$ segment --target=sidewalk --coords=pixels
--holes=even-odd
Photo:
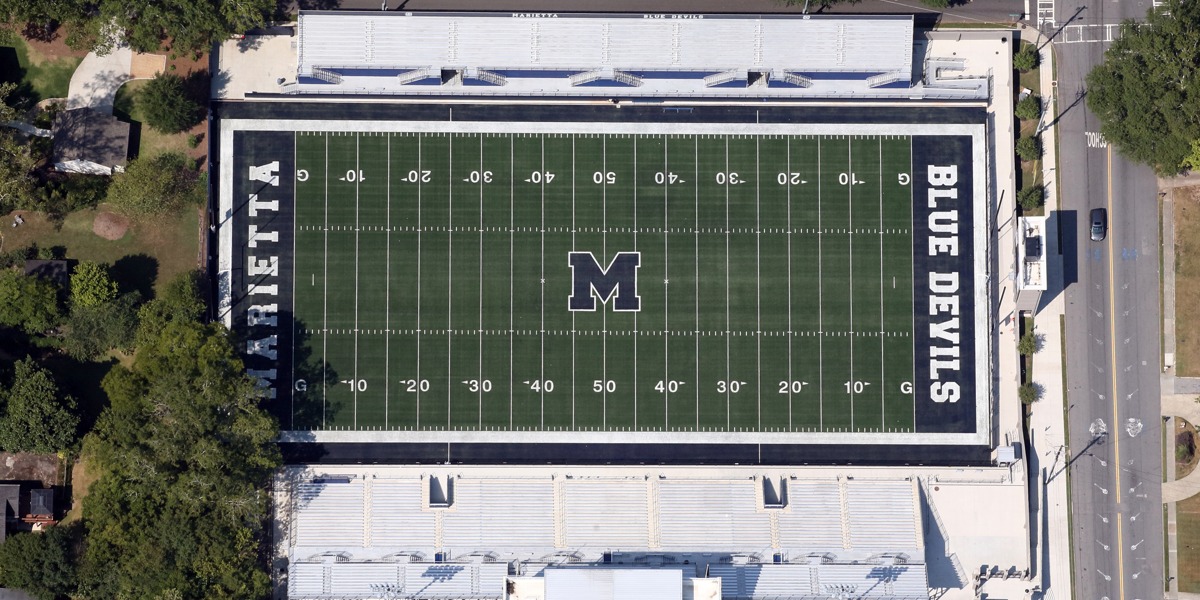
[[[1072,585],[1068,482],[1066,467],[1070,454],[1067,445],[1062,355],[1064,342],[1060,323],[1064,314],[1063,271],[1058,236],[1048,234],[1046,250],[1049,288],[1044,294],[1048,299],[1034,317],[1036,332],[1041,338],[1041,348],[1032,359],[1035,382],[1042,390],[1041,399],[1032,405],[1029,423],[1030,443],[1031,463],[1038,466],[1042,477],[1031,480],[1030,485],[1041,485],[1036,494],[1036,523],[1044,523],[1034,538],[1043,590],[1047,599],[1070,600],[1073,596]],[[1041,49],[1040,85],[1047,114],[1055,115],[1058,100],[1054,96],[1053,47],[1038,30],[1022,26],[1019,31],[1022,40],[1034,43]],[[1058,209],[1058,190],[1054,174],[1056,167],[1056,127],[1050,127],[1042,132],[1043,160],[1043,180],[1046,192],[1045,213],[1050,216],[1048,230],[1055,231],[1055,213]]]

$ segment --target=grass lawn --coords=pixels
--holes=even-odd
[[[148,298],[156,288],[179,274],[197,268],[198,238],[198,211],[189,207],[176,216],[131,224],[129,230],[122,239],[114,241],[106,240],[92,233],[92,223],[99,210],[94,209],[79,211],[68,215],[59,229],[43,215],[21,211],[26,220],[25,224],[15,229],[6,226],[0,234],[0,249],[10,250],[35,244],[44,248],[60,246],[68,259],[92,260],[113,265],[114,276],[125,289],[136,289]],[[11,224],[11,218],[6,217],[3,222]]]
[[[1039,67],[1027,72],[1018,72],[1018,93],[1022,87],[1032,90],[1033,95],[1041,95],[1040,80],[1040,70],[1043,66],[1039,64]]]
[[[132,122],[137,132],[131,134],[137,141],[137,156],[151,156],[167,152],[179,152],[193,157],[195,151],[188,146],[188,136],[197,130],[187,131],[175,134],[163,134],[145,124],[145,117],[139,102],[141,91],[151,80],[137,80],[126,83],[118,90],[114,104],[114,112],[120,119]],[[203,124],[198,126],[199,133],[203,131]],[[199,149],[203,150],[203,143]]]
[[[90,466],[86,456],[81,456],[72,464],[70,473],[71,499],[70,508],[62,520],[62,525],[79,520],[82,516],[82,502],[92,484],[98,479],[98,475]]]
[[[1177,503],[1177,528],[1179,572],[1177,576],[1179,580],[1179,588],[1180,592],[1200,593],[1200,496],[1194,496]]]
[[[1176,371],[1178,376],[1200,376],[1200,203],[1200,187],[1177,188],[1174,215],[1175,222],[1176,282]]]
[[[49,98],[66,98],[71,77],[82,58],[68,56],[52,57],[44,54],[24,40],[16,36],[12,46],[0,46],[0,76],[0,80],[28,84],[28,88],[18,92],[29,96],[35,102]]]

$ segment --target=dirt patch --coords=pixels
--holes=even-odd
[[[57,455],[51,454],[11,453],[0,453],[0,480],[19,481],[40,481],[46,485],[61,485],[59,478],[59,461]]]
[[[130,70],[132,79],[147,79],[155,77],[157,74],[166,71],[167,59],[166,55],[154,54],[135,53],[132,57]]]
[[[55,32],[55,36],[51,41],[46,42],[25,38],[23,38],[26,43],[39,54],[52,59],[63,57],[83,58],[87,54],[87,50],[76,50],[69,47],[65,42],[66,30],[61,27]]]
[[[99,212],[96,216],[94,220],[92,229],[95,234],[107,240],[113,241],[121,239],[127,232],[129,225],[129,220],[122,216],[109,212]]]
[[[1197,431],[1194,425],[1183,419],[1178,417],[1173,421],[1177,424],[1174,428],[1175,452],[1175,479],[1181,479],[1191,473],[1200,461],[1200,455],[1197,451]]]
[[[1200,376],[1200,186],[1174,189],[1175,250],[1176,256],[1175,276],[1176,288],[1175,294],[1176,312],[1176,375],[1181,376]]]
[[[85,456],[81,457],[71,465],[71,475],[70,479],[71,499],[70,508],[62,520],[64,524],[82,518],[82,501],[87,494],[91,485],[100,477],[91,466]]]

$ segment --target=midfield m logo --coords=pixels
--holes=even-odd
[[[569,263],[572,270],[572,293],[569,299],[569,311],[595,311],[597,297],[603,305],[613,300],[612,307],[614,311],[640,311],[640,299],[637,289],[637,273],[640,266],[640,252],[618,252],[612,259],[607,268],[602,268],[591,252],[569,252]]]

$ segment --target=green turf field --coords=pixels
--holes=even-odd
[[[307,178],[296,183],[294,298],[297,374],[308,374],[307,390],[294,396],[291,429],[587,431],[912,431],[915,401],[904,385],[913,380],[913,299],[911,153],[909,137],[701,135],[319,133],[296,134],[296,162]],[[598,303],[596,312],[569,312],[571,250],[591,251],[603,266],[616,252],[640,252],[640,312],[618,312]]]

